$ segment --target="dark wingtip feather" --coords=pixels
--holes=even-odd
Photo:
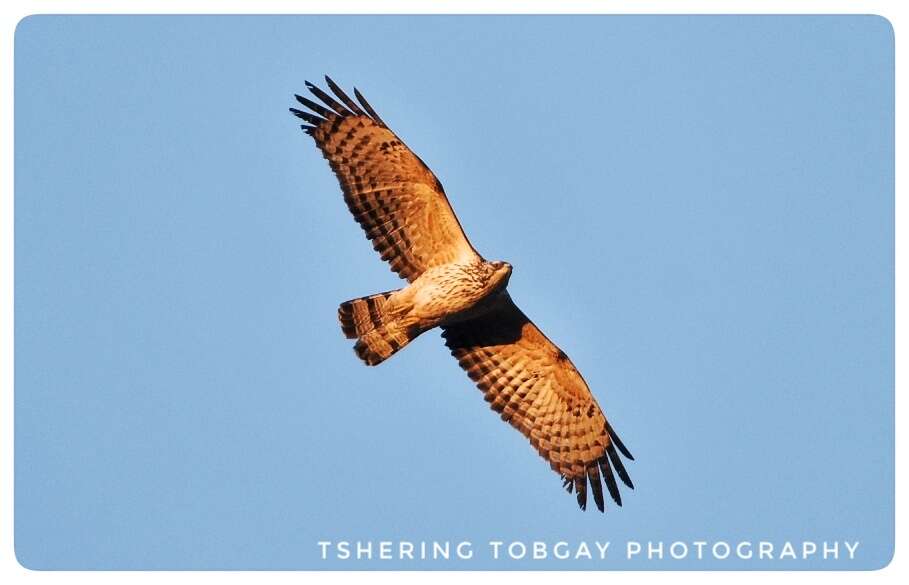
[[[587,495],[586,489],[587,487],[586,476],[579,476],[574,479],[576,495],[577,495],[577,502],[581,509],[586,511]]]
[[[324,118],[329,119],[337,116],[338,115],[334,112],[315,102],[297,94],[294,95],[297,101],[318,114]]]
[[[614,502],[621,507],[622,503],[621,495],[609,462],[607,454],[599,459],[599,463],[603,479]]]
[[[588,467],[587,472],[588,479],[594,496],[594,500],[597,508],[601,513],[605,512],[605,507],[600,476],[596,462]]]
[[[297,117],[302,119],[308,122],[314,126],[318,126],[327,120],[321,118],[310,113],[299,110],[295,108],[289,108],[289,111]]]
[[[382,119],[378,115],[368,102],[359,91],[357,88],[354,88],[354,92],[357,99],[363,107],[374,120],[384,127],[387,127]]]
[[[563,483],[563,487],[570,495],[573,491],[573,481],[569,478],[563,475],[562,476]]]
[[[328,75],[325,75],[325,80],[329,88],[347,107],[349,109],[357,115],[362,116],[367,116],[367,114],[357,105],[355,101],[348,96]]]
[[[623,465],[620,458],[613,445],[611,443],[606,449],[610,460],[616,472],[623,483],[631,489],[635,488]]]
[[[306,85],[310,92],[318,98],[338,115],[344,117],[351,116],[354,114],[321,89],[313,84],[307,81]]]
[[[605,424],[606,429],[610,437],[616,446],[623,455],[630,460],[634,461],[634,458],[630,452],[620,439],[615,431],[611,426],[607,420]]]

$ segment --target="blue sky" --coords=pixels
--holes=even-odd
[[[889,561],[893,539],[893,41],[890,24],[878,17],[82,17],[29,17],[18,26],[16,44],[16,551],[21,563],[38,568],[873,568]],[[326,72],[346,88],[357,85],[384,119],[435,170],[476,249],[515,266],[509,289],[519,306],[571,356],[636,459],[628,468],[636,486],[621,509],[583,513],[523,437],[499,421],[432,331],[377,369],[361,367],[336,324],[336,306],[343,300],[401,286],[351,220],[327,165],[287,111],[297,93]],[[860,540],[856,562],[628,561],[420,563],[320,561],[316,540],[462,540],[643,540]]]

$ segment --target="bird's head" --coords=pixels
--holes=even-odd
[[[489,263],[493,270],[490,280],[496,290],[503,289],[507,284],[511,276],[513,267],[510,263],[501,261],[494,261]]]

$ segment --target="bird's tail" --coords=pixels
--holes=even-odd
[[[342,330],[348,339],[357,339],[354,349],[357,355],[368,365],[378,365],[405,346],[422,332],[416,326],[405,326],[399,323],[385,311],[385,305],[388,299],[395,291],[389,291],[347,301],[340,305],[338,315]]]

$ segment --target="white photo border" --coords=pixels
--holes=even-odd
[[[895,104],[903,103],[898,95],[905,95],[907,44],[899,35],[909,23],[905,1],[743,0],[528,0],[519,3],[502,0],[387,0],[383,1],[339,0],[312,2],[285,0],[183,0],[179,2],[142,0],[85,0],[73,3],[62,0],[6,0],[0,7],[2,38],[0,45],[0,152],[0,352],[0,549],[0,582],[8,584],[29,583],[105,584],[110,583],[156,583],[163,579],[176,585],[217,579],[219,583],[298,583],[301,579],[340,584],[353,577],[381,583],[407,584],[424,582],[428,574],[420,571],[379,571],[366,575],[343,571],[272,572],[252,571],[32,571],[17,563],[14,550],[14,416],[14,264],[14,43],[16,27],[24,17],[35,14],[677,14],[875,14],[888,19],[894,29],[896,58]],[[769,578],[782,583],[907,582],[906,555],[896,546],[907,541],[904,509],[898,497],[895,504],[895,551],[892,563],[879,571],[765,571],[744,571],[732,576],[726,571],[611,571],[594,577],[635,584],[665,579],[681,584],[725,583],[731,578],[742,583],[762,583]],[[900,169],[906,168],[906,121],[897,110],[895,141],[896,196],[895,209],[896,306],[895,389],[905,387],[906,313],[899,301],[905,299],[907,276],[904,264],[908,226]],[[511,579],[534,583],[578,576],[576,572],[543,571],[529,572],[431,572],[433,581],[452,583],[474,578],[483,583]],[[906,434],[899,432],[901,422],[906,423],[905,401],[896,390],[896,454],[905,454]],[[896,455],[896,495],[906,490],[906,464]]]

